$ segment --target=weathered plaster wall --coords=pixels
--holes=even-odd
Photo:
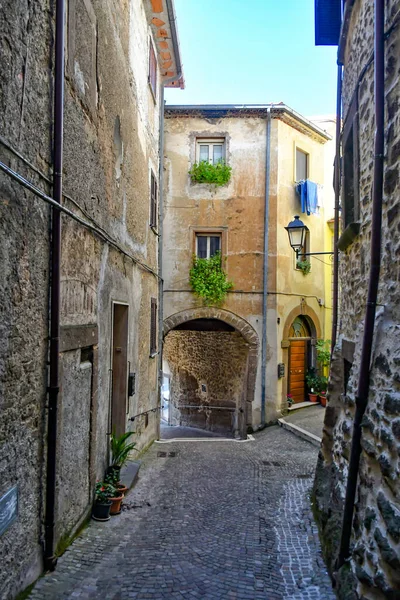
[[[381,599],[398,597],[400,586],[400,559],[399,460],[400,446],[399,331],[400,313],[398,297],[399,273],[399,162],[400,126],[398,109],[400,90],[400,37],[398,28],[394,28],[386,42],[385,103],[385,164],[382,233],[382,260],[376,324],[371,368],[368,407],[362,423],[362,450],[352,534],[352,554],[349,569],[342,569],[339,575],[339,594],[341,598]],[[322,450],[319,457],[315,488],[317,506],[328,563],[332,566],[337,553],[350,450],[362,340],[370,256],[371,205],[374,129],[373,63],[357,86],[357,79],[368,59],[373,45],[373,0],[360,0],[354,5],[347,42],[344,75],[344,117],[346,117],[353,94],[358,92],[359,110],[360,193],[360,234],[341,257],[340,278],[342,289],[338,343],[335,352],[332,368],[330,399],[325,421]],[[400,7],[399,1],[388,1],[386,5],[385,30],[389,28]],[[347,385],[345,367],[350,369]]]
[[[191,405],[225,406],[238,411],[243,407],[246,384],[248,345],[239,332],[179,331],[172,331],[165,337],[164,356],[171,370],[171,401],[174,406]],[[187,425],[224,433],[234,434],[237,427],[235,420],[237,413],[231,410],[206,409],[196,410],[181,408],[172,412],[172,424]]]
[[[148,83],[148,44],[152,35],[142,1],[112,5],[104,0],[67,2],[66,29],[66,67],[64,145],[64,192],[71,197],[130,253],[157,271],[157,235],[149,228],[150,167],[158,175],[159,88],[154,98]],[[103,476],[108,450],[112,317],[112,302],[129,304],[129,329],[128,358],[131,372],[136,373],[136,395],[129,400],[126,426],[131,428],[130,416],[157,406],[157,358],[150,359],[150,302],[158,293],[158,280],[85,229],[62,216],[61,313],[61,368],[56,504],[56,543],[71,532],[92,502],[94,480]],[[16,482],[19,487],[19,517],[0,539],[0,597],[9,600],[40,574],[43,508],[45,447],[49,268],[49,212],[46,206],[0,175],[1,320],[0,363],[0,497]],[[51,160],[53,69],[54,6],[47,1],[33,2],[3,2],[0,18],[1,61],[0,68],[0,133],[50,177]],[[152,441],[158,433],[158,414],[151,414],[146,428],[141,420],[135,422],[135,440],[139,449]],[[51,187],[0,146],[0,158],[51,194]],[[66,207],[82,215],[76,204],[65,198]],[[96,333],[92,339],[84,334],[92,328]],[[80,352],[89,345],[89,355]]]
[[[189,271],[194,250],[195,231],[199,228],[219,227],[222,231],[222,252],[226,259],[224,266],[228,276],[234,282],[234,288],[226,297],[223,308],[243,318],[255,328],[261,343],[262,331],[262,286],[264,230],[266,128],[266,119],[262,116],[227,117],[215,119],[186,116],[171,116],[167,114],[165,125],[165,203],[163,269],[165,279],[164,308],[165,317],[187,309],[202,306],[202,302],[191,293],[189,283]],[[317,298],[324,300],[324,265],[317,260],[307,278],[295,268],[294,254],[289,245],[287,234],[284,228],[300,209],[300,203],[294,188],[294,148],[295,142],[312,156],[310,178],[323,185],[325,180],[323,139],[307,135],[274,118],[271,123],[271,168],[269,206],[269,249],[266,396],[266,421],[274,421],[286,405],[287,379],[277,380],[277,363],[287,359],[281,349],[282,334],[286,318],[295,306],[301,307],[303,297],[322,323],[324,311]],[[220,188],[203,184],[191,184],[188,171],[195,158],[195,137],[220,136],[226,139],[227,160],[232,167],[232,178],[229,184]],[[305,217],[312,234],[312,250],[323,248],[324,211],[318,216]],[[261,350],[258,355],[257,384],[250,423],[257,427],[261,421]]]

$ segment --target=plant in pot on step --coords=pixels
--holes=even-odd
[[[119,482],[121,469],[125,464],[128,461],[130,453],[135,449],[135,443],[129,441],[129,439],[133,434],[133,432],[126,432],[117,437],[114,431],[111,435],[110,443],[111,455],[112,460],[111,464],[107,469],[107,477],[112,477],[111,481],[116,488],[121,490],[123,487],[127,491],[125,487]]]
[[[293,398],[293,397],[291,393],[288,393],[287,396],[287,401],[288,407],[289,409],[292,405],[294,401]]]
[[[124,493],[118,487],[118,482],[116,485],[112,482],[115,480],[115,476],[118,480],[119,474],[115,475],[116,471],[114,473],[107,476],[105,481],[112,487],[113,491],[112,497],[109,498],[111,503],[110,510],[110,515],[119,515],[121,512],[121,504],[124,497]]]
[[[305,379],[309,390],[309,400],[312,402],[317,402],[318,397],[319,377],[317,374],[315,367],[311,367],[308,371]]]
[[[321,406],[325,407],[327,399],[326,398],[327,388],[328,382],[328,378],[324,376],[320,376],[319,379],[318,391],[319,393],[319,398],[321,405]]]
[[[95,499],[92,511],[92,519],[99,521],[108,521],[110,518],[110,511],[112,503],[111,498],[115,493],[115,488],[109,482],[105,481],[97,481],[95,491]]]

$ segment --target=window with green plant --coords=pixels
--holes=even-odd
[[[296,267],[297,269],[302,271],[303,275],[307,275],[311,270],[311,264],[309,260],[307,259],[303,259],[305,260],[297,260],[296,265]]]
[[[225,272],[222,267],[222,258],[220,252],[217,252],[209,258],[200,258],[196,256],[193,257],[193,264],[189,274],[189,282],[196,296],[202,299],[206,306],[210,306],[214,305],[218,306],[223,303],[228,291],[233,288],[233,283],[228,280]]]
[[[193,183],[206,183],[213,184],[216,186],[222,186],[226,184],[230,181],[232,168],[221,159],[216,164],[206,161],[201,161],[198,163],[193,164],[192,168],[188,172]]]

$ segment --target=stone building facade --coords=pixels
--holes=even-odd
[[[136,0],[114,3],[104,0],[68,0],[65,15],[64,206],[91,225],[91,230],[63,214],[62,219],[60,376],[55,499],[55,553],[59,553],[91,509],[95,479],[102,478],[109,456],[109,431],[133,430],[139,451],[158,436],[158,348],[150,348],[151,327],[154,334],[159,283],[158,260],[157,185],[159,181],[159,147],[164,85],[182,86],[179,52],[172,0]],[[9,600],[41,574],[46,473],[47,384],[49,303],[49,254],[51,211],[47,204],[0,171],[0,331],[0,561],[0,598]],[[0,11],[0,161],[51,196],[52,165],[55,10],[59,3],[43,0],[33,2],[4,0]],[[135,375],[135,387],[128,398],[128,372]],[[130,417],[152,410],[131,422]]]
[[[244,436],[248,427],[256,429],[265,423],[275,421],[287,407],[287,394],[290,390],[290,367],[294,354],[293,325],[299,325],[298,334],[302,334],[303,369],[315,363],[315,339],[330,338],[330,319],[324,319],[327,310],[324,270],[331,267],[311,258],[311,272],[305,276],[298,268],[284,228],[299,213],[310,230],[308,251],[323,251],[326,222],[332,216],[330,207],[321,206],[319,214],[300,214],[300,201],[295,191],[297,152],[307,164],[305,176],[320,185],[321,205],[324,188],[331,185],[332,171],[325,167],[325,153],[332,137],[318,126],[282,104],[247,107],[221,106],[167,106],[165,113],[165,183],[163,232],[164,374],[170,397],[170,413],[163,415],[173,423],[192,424],[214,430]],[[207,307],[193,294],[189,282],[189,272],[194,254],[198,253],[200,243],[210,253],[211,244],[217,244],[222,254],[223,266],[233,286],[220,307]],[[210,147],[222,155],[232,168],[231,181],[220,187],[191,181],[188,171]],[[269,202],[266,360],[262,364],[264,241],[264,222],[266,195]],[[267,128],[270,114],[270,162],[266,168]],[[262,370],[266,372],[265,416],[262,407]],[[267,168],[269,189],[266,194]],[[285,369],[278,374],[279,363]]]
[[[350,561],[335,574],[339,597],[380,600],[400,598],[400,390],[399,386],[400,344],[399,264],[400,122],[399,118],[400,78],[400,47],[399,0],[389,0],[384,3],[385,53],[385,135],[381,262],[379,287],[370,370],[370,385],[367,408],[361,424],[361,454],[351,536]],[[351,447],[364,324],[371,251],[370,246],[375,122],[374,113],[374,0],[357,0],[346,4],[339,49],[343,64],[343,127],[342,140],[343,182],[341,195],[342,207],[342,234],[339,240],[340,256],[339,274],[341,289],[338,336],[331,366],[330,393],[315,483],[316,512],[319,519],[326,560],[333,575],[336,568]],[[349,171],[354,174],[353,214],[349,216],[349,200],[345,181]],[[353,228],[353,236],[346,236]]]

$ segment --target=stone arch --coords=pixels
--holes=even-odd
[[[311,328],[312,337],[317,339],[322,337],[320,322],[319,318],[315,311],[305,303],[301,303],[300,305],[295,307],[288,315],[286,319],[283,331],[283,341],[287,340],[289,336],[290,327],[295,319],[300,316],[306,317],[309,324]]]
[[[241,437],[246,438],[246,425],[250,424],[251,408],[255,394],[259,344],[259,340],[258,335],[254,328],[244,319],[233,313],[222,309],[210,307],[199,307],[201,308],[188,309],[174,314],[164,320],[163,335],[164,339],[169,332],[185,322],[198,319],[214,319],[222,321],[230,325],[240,333],[249,347],[246,377],[246,382],[243,397],[243,418],[239,428]]]

